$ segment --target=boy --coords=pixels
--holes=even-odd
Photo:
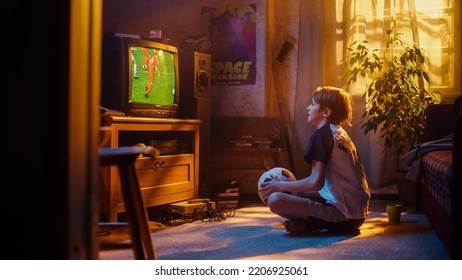
[[[299,234],[309,230],[324,229],[345,232],[357,231],[367,216],[370,199],[370,194],[365,174],[354,144],[341,125],[349,125],[352,118],[351,98],[349,94],[341,89],[327,86],[318,88],[313,92],[312,103],[307,107],[308,115],[307,122],[318,128],[311,137],[304,157],[305,161],[311,165],[311,174],[305,178],[293,181],[282,181],[276,177],[272,180],[263,184],[259,192],[262,197],[268,199],[268,205],[271,211],[288,220],[284,223],[286,231],[293,234]]]

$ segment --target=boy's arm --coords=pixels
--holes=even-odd
[[[326,167],[325,163],[319,161],[313,160],[312,163],[312,168],[310,176],[299,180],[293,181],[289,181],[281,182],[281,191],[287,191],[299,195],[307,193],[314,194],[320,190],[321,190],[324,185],[324,181],[325,177]]]

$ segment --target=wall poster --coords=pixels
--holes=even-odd
[[[207,36],[211,43],[211,55],[212,63],[211,84],[216,85],[234,85],[255,84],[256,80],[256,4],[240,4],[242,5],[210,6],[202,7],[201,12],[202,27],[203,34]]]

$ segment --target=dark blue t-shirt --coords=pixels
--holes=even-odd
[[[315,131],[311,137],[305,153],[305,157],[304,158],[307,163],[312,164],[312,160],[316,160],[327,164],[332,153],[334,142],[333,135],[328,123],[323,126]]]

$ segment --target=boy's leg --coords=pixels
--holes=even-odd
[[[284,222],[284,226],[287,232],[294,234],[299,234],[305,232],[309,229],[306,221],[302,219],[290,219],[292,220],[287,220]]]
[[[307,220],[308,216],[312,216],[323,220],[335,222],[347,220],[342,213],[336,208],[319,201],[319,199],[302,197],[284,193],[272,193],[268,198],[268,206],[270,207],[271,211],[287,219],[300,219]]]
[[[284,223],[284,225],[287,231],[292,233],[297,234],[310,230],[325,229],[338,232],[349,232],[357,230],[363,223],[365,219],[349,220],[343,216],[338,209],[333,206],[324,203],[315,198],[298,197],[294,195],[283,193],[272,193],[268,199],[268,205],[273,213],[274,213],[289,220]]]

